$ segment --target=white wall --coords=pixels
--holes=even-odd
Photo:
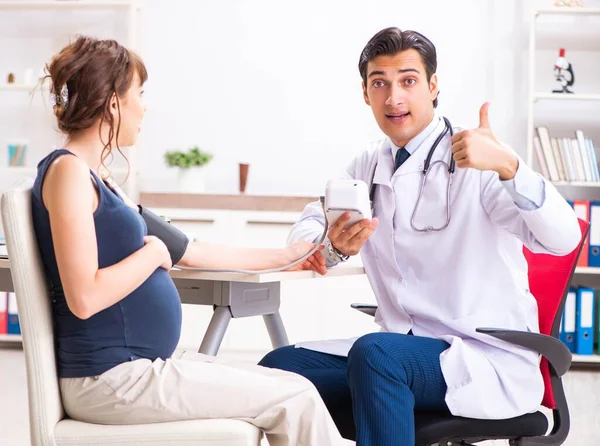
[[[528,79],[528,51],[530,8],[552,5],[553,0],[466,0],[442,1],[374,0],[367,3],[338,0],[296,2],[233,0],[218,2],[144,0],[140,34],[141,52],[151,74],[146,90],[147,116],[139,145],[140,189],[148,191],[176,189],[175,172],[164,165],[162,153],[171,148],[185,148],[197,144],[217,156],[207,169],[209,192],[237,192],[237,162],[251,162],[248,192],[260,194],[321,194],[325,183],[380,134],[369,108],[363,103],[357,66],[358,56],[369,38],[378,30],[391,25],[418,30],[428,36],[437,47],[441,90],[439,112],[448,116],[455,125],[465,127],[477,126],[479,106],[486,100],[491,100],[491,121],[497,136],[525,156]],[[0,11],[0,75],[3,79],[10,70],[19,74],[27,67],[40,67],[72,36],[75,22],[82,32],[126,41],[125,20],[114,13],[77,12],[77,20],[63,12]],[[547,91],[553,87],[552,66],[558,46],[565,46],[575,65],[578,91],[600,91],[597,73],[600,68],[600,55],[589,51],[600,38],[598,18],[584,21],[588,29],[579,34],[566,27],[546,26],[544,48],[536,64],[538,84]],[[23,135],[32,140],[29,166],[60,141],[52,127],[52,116],[48,104],[29,103],[25,92],[0,92],[0,148],[10,138]],[[600,128],[596,102],[586,115],[585,127],[593,132]],[[562,110],[541,105],[539,123],[549,122],[544,113],[560,116]],[[15,180],[2,170],[0,191]],[[564,114],[565,119],[581,119],[572,108]],[[600,0],[586,0],[586,6],[600,6]],[[0,166],[6,164],[4,149],[0,153]]]
[[[142,53],[150,73],[146,94],[148,109],[140,157],[143,190],[158,190],[171,186],[174,173],[163,168],[162,153],[170,147],[185,147],[197,144],[218,155],[208,169],[208,189],[217,192],[235,192],[237,188],[237,162],[251,162],[249,193],[320,194],[329,176],[345,167],[352,157],[381,136],[369,109],[363,102],[357,65],[360,52],[371,36],[384,27],[393,25],[422,32],[437,45],[441,94],[439,110],[458,125],[467,127],[477,125],[479,107],[487,99],[497,100],[506,93],[494,91],[491,84],[490,11],[497,2],[476,0],[434,1],[377,0],[369,2],[327,1],[311,0],[293,3],[274,0],[254,1],[193,2],[180,0],[167,2],[147,2],[145,6]],[[492,122],[502,116],[502,111],[494,103]],[[502,1],[509,9],[519,2]]]
[[[175,188],[174,172],[163,168],[162,154],[166,148],[196,144],[218,155],[207,170],[209,190],[216,192],[237,192],[237,162],[251,162],[250,193],[321,194],[326,180],[380,135],[369,108],[362,101],[357,62],[361,50],[374,32],[391,25],[418,30],[430,38],[437,47],[441,93],[439,112],[449,117],[454,124],[466,128],[478,125],[478,109],[485,100],[491,100],[491,122],[497,136],[525,157],[527,138],[528,51],[530,12],[533,7],[551,7],[553,0],[485,0],[426,1],[379,0],[368,3],[337,0],[293,3],[268,0],[257,2],[234,0],[216,3],[179,1],[146,4],[142,50],[151,74],[147,98],[148,110],[143,146],[141,187],[144,191]],[[588,51],[600,37],[596,21],[585,19],[585,36],[572,26],[573,19],[556,18],[554,23],[541,29],[545,51],[536,57],[537,85],[548,92],[553,86],[552,66],[559,47],[566,45],[576,68],[578,92],[600,91],[595,74],[600,68],[600,56]],[[582,116],[565,112],[565,129],[572,130]],[[585,128],[595,134],[598,121],[588,121]],[[584,36],[584,53],[571,51],[575,45],[580,46]],[[586,6],[598,6],[598,0],[587,0]],[[549,113],[561,114],[551,108]]]

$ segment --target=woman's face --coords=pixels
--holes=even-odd
[[[121,97],[119,102],[120,108],[120,125],[118,138],[117,142],[120,147],[127,147],[135,145],[137,138],[146,109],[143,99],[143,86],[141,83],[139,75],[135,72],[131,86],[125,95]],[[119,118],[119,112],[115,102],[115,106],[110,108],[113,114],[115,125],[115,133]]]

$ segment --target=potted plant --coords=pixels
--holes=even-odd
[[[212,161],[213,155],[207,152],[202,151],[198,146],[194,146],[186,152],[175,150],[167,151],[164,156],[167,166],[178,168],[178,180],[180,192],[188,193],[203,193],[205,190],[205,182],[202,167]]]

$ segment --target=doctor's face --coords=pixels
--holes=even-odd
[[[375,118],[382,131],[398,146],[404,146],[430,123],[434,115],[433,101],[438,95],[437,77],[435,73],[427,81],[427,74],[419,53],[414,48],[391,55],[384,55],[378,56],[369,62],[367,68],[367,83],[362,85],[365,102],[371,106]]]

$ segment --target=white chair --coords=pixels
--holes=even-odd
[[[134,445],[219,446],[259,446],[262,436],[260,430],[246,422],[235,420],[199,420],[137,425],[97,425],[66,419],[61,399],[57,376],[50,299],[34,232],[31,211],[31,180],[23,180],[1,196],[0,209],[10,261],[12,277],[17,298],[26,363],[31,441],[32,446],[95,445],[130,446]]]

